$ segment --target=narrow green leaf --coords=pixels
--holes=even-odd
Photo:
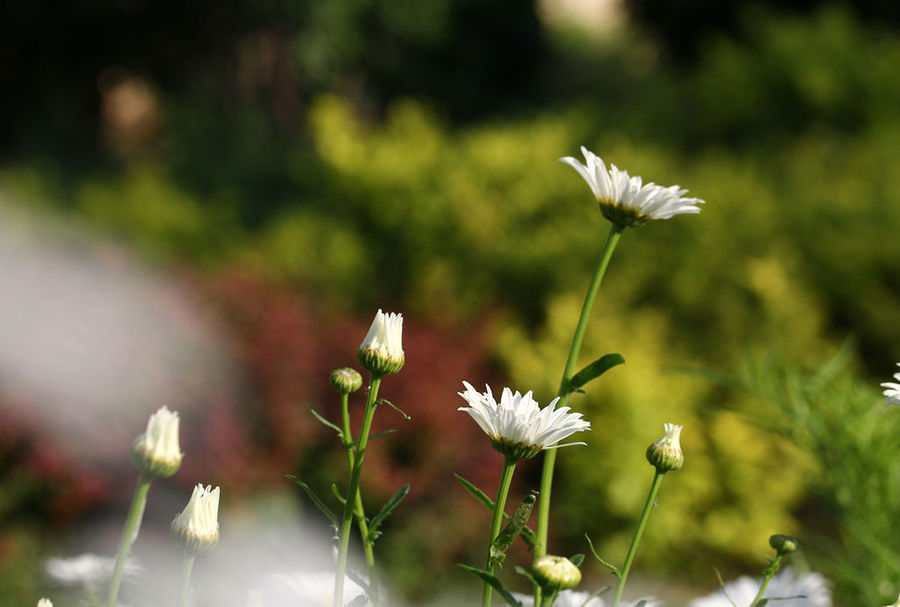
[[[604,586],[595,591],[591,593],[579,607],[585,607],[595,598],[611,590],[612,586]]]
[[[405,420],[409,421],[411,418],[407,413],[397,406],[388,400],[383,398],[378,400],[378,404],[386,404],[392,408],[403,416]]]
[[[514,598],[511,593],[504,588],[501,581],[487,571],[463,564],[456,564],[456,566],[477,576],[490,585],[504,598],[510,607],[523,607],[521,603]]]
[[[339,489],[336,484],[332,483],[331,488],[332,494],[339,500],[342,505],[346,503],[346,498],[342,495],[340,493]]]
[[[369,439],[370,441],[395,432],[397,431],[394,429],[386,429],[388,430],[381,431],[370,436]]]
[[[324,515],[329,519],[336,534],[339,531],[338,518],[307,484],[296,476],[290,474],[285,476],[289,479],[292,480],[302,488],[313,502]]]
[[[769,600],[770,599],[761,599],[761,600],[757,602],[752,606],[750,607],[764,607],[768,604]]]
[[[610,570],[618,577],[621,575],[618,568],[605,560],[597,553],[593,544],[590,538],[586,532],[585,537],[589,545],[589,547],[594,557]]]
[[[728,594],[725,585],[725,583],[718,569],[713,568],[717,578],[720,586],[725,597],[733,607],[738,607],[734,601]]]
[[[585,554],[578,554],[572,555],[569,559],[576,567],[580,567],[584,560]]]
[[[506,553],[527,522],[537,498],[538,492],[533,490],[522,501],[512,516],[507,524],[494,540],[490,548],[490,560],[496,564],[502,564],[506,557]]]
[[[568,392],[575,391],[601,375],[611,368],[625,363],[625,359],[618,353],[604,355],[577,373],[569,380],[567,388]]]
[[[530,571],[527,570],[520,566],[515,566],[515,572],[526,577],[531,581],[534,586],[539,586],[539,584],[533,576]]]
[[[494,501],[472,483],[458,474],[453,475],[460,484],[489,510],[493,511],[494,505]],[[525,542],[529,549],[533,549],[536,541],[535,533],[527,524],[521,531],[522,540]],[[508,521],[511,517],[504,512],[504,520]]]
[[[369,526],[369,539],[373,544],[378,535],[372,536],[378,533],[378,528],[386,518],[399,504],[409,492],[411,486],[407,483],[402,486],[390,499],[382,508],[376,516],[372,520]]]
[[[339,437],[343,438],[343,433],[340,427],[331,422],[318,413],[315,409],[311,408],[310,407],[310,411],[316,419],[324,425],[332,429],[337,433]]]
[[[636,603],[635,606],[636,607],[643,607],[646,605],[647,601],[646,599],[642,599]]]

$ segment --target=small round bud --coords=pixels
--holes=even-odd
[[[332,372],[330,376],[330,382],[333,388],[342,394],[349,394],[354,392],[361,388],[363,383],[363,379],[360,373],[351,368],[341,368]]]
[[[795,551],[798,547],[798,541],[794,538],[790,536],[779,534],[774,534],[769,539],[769,545],[780,554],[788,554]]]
[[[537,559],[532,566],[532,574],[543,590],[550,592],[574,588],[580,583],[582,575],[579,569],[568,559],[564,557],[551,555],[546,555]]]
[[[190,552],[199,552],[209,550],[219,541],[219,525],[217,520],[220,489],[198,484],[194,489],[191,497],[186,507],[171,523],[170,530],[173,540],[178,544]]]
[[[683,466],[684,460],[683,454],[680,445],[680,434],[683,426],[667,423],[665,427],[666,434],[659,440],[649,446],[646,455],[648,461],[661,473],[678,470]]]
[[[137,437],[132,446],[130,454],[130,459],[133,465],[143,473],[155,478],[166,478],[175,474],[180,467],[183,455],[180,451],[178,436],[179,428],[179,417],[177,412],[168,411],[167,407],[163,407],[150,417],[145,433]]]
[[[379,309],[368,333],[358,349],[358,360],[363,367],[372,373],[379,376],[395,374],[401,370],[405,362],[405,356],[402,346],[402,329],[403,319],[402,315],[393,313],[385,314]]]

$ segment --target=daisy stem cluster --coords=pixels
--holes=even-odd
[[[357,491],[354,503],[354,513],[359,529],[365,557],[369,573],[370,589],[370,598],[373,604],[377,607],[379,603],[374,554],[374,548],[369,536],[369,530],[361,495]],[[349,469],[351,473],[355,466],[355,458],[352,433],[350,426],[349,405],[349,393],[341,393],[342,429],[342,438],[347,454]]]
[[[107,607],[116,607],[116,603],[126,560],[133,544],[137,537],[149,490],[153,477],[143,472],[139,476],[131,504],[122,533],[106,603]]]
[[[505,457],[493,513],[488,546],[488,552],[485,569],[489,574],[493,574],[494,560],[491,548],[499,534],[506,503],[516,464],[518,460],[512,456],[506,455]],[[489,607],[491,603],[492,587],[486,580],[483,587],[482,602],[482,607]]]
[[[573,337],[558,393],[561,407],[566,404],[570,393],[569,386],[574,372],[593,304],[616,246],[625,228],[622,224],[612,223],[607,240],[586,295]],[[550,450],[545,454],[542,473],[538,506],[535,552],[535,560],[546,554],[549,528],[549,517],[552,487],[556,456],[556,450]],[[538,606],[541,602],[541,589],[535,585],[534,596],[534,604]]]
[[[352,463],[348,488],[344,504],[342,523],[339,534],[339,546],[337,566],[337,572],[335,578],[334,607],[343,607],[343,590],[347,567],[350,530],[357,502],[361,472],[364,458],[377,404],[377,396],[382,376],[372,373],[362,424],[355,454],[351,456]],[[375,581],[370,579],[370,585],[374,585]]]

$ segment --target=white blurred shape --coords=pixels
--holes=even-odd
[[[85,553],[69,558],[58,557],[50,558],[45,563],[45,571],[47,576],[54,584],[66,587],[79,587],[91,592],[96,592],[106,585],[111,577],[116,559],[92,553]],[[123,571],[126,578],[134,577],[142,573],[143,569],[134,558],[128,558]]]

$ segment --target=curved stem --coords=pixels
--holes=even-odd
[[[381,376],[372,374],[362,425],[350,476],[349,486],[344,505],[342,525],[339,536],[339,549],[333,601],[333,607],[343,607],[343,592],[344,580],[346,576],[350,529],[354,515],[355,505],[358,494],[360,476],[366,448],[376,407],[377,394],[381,380]]]
[[[488,546],[488,554],[485,568],[488,573],[493,573],[493,561],[491,550],[494,541],[499,534],[505,508],[507,498],[517,460],[508,456],[505,456],[494,509]],[[486,581],[484,584],[482,600],[482,607],[489,607],[491,603],[492,587]]]
[[[613,223],[592,280],[585,297],[579,320],[574,333],[559,389],[559,398],[558,407],[566,406],[569,394],[569,383],[573,374],[595,298],[617,243],[625,227]],[[552,449],[544,452],[544,457],[538,506],[536,537],[534,552],[535,559],[546,555],[549,526],[549,515],[552,487],[557,449]],[[541,589],[535,585],[534,598],[534,605],[540,605]]]
[[[769,566],[763,572],[764,577],[760,588],[757,594],[751,602],[749,607],[755,607],[762,598],[768,585],[775,573],[779,570],[783,556],[783,554],[777,554],[775,558]]]
[[[123,529],[107,599],[107,607],[115,607],[125,563],[131,548],[138,534],[149,488],[154,478],[141,472],[139,476],[127,518]]]
[[[643,511],[626,556],[622,569],[620,570],[616,587],[613,607],[618,607],[622,598],[627,577],[634,559],[638,546],[651,511],[655,503],[664,474],[656,470],[654,477]]]
[[[187,607],[190,587],[190,579],[193,565],[196,557],[196,552],[189,551],[185,553],[183,565],[182,584],[179,602],[179,607]]]
[[[354,513],[360,533],[365,557],[369,573],[369,597],[374,607],[378,607],[380,602],[376,574],[374,552],[372,543],[369,538],[368,526],[361,495],[357,491]],[[347,454],[349,471],[353,470],[355,458],[352,446],[353,438],[350,426],[349,405],[349,395],[342,392],[341,397],[342,421],[342,440]]]

